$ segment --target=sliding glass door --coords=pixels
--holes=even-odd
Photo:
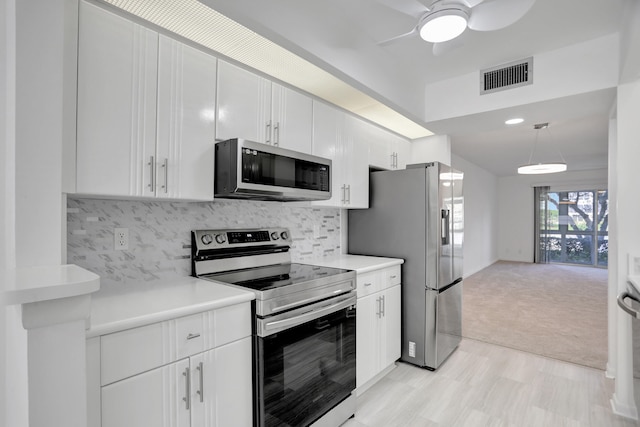
[[[537,209],[539,213],[537,234],[539,252],[536,262],[547,262],[577,264],[606,267],[608,263],[608,190],[589,190],[587,191],[547,191],[539,192]]]

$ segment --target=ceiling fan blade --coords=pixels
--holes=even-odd
[[[504,28],[516,22],[526,14],[532,6],[535,0],[492,0],[483,2],[472,9],[468,25],[470,29],[478,31],[491,31]]]
[[[463,2],[467,7],[472,8],[483,2],[483,0],[462,0],[462,4]]]
[[[432,50],[434,56],[436,57],[445,55],[454,50],[458,49],[464,45],[463,40],[462,42],[460,38],[456,38],[449,41],[437,43],[434,43]]]
[[[385,46],[404,38],[407,37],[411,36],[418,33],[417,28],[418,27],[415,27],[409,32],[396,36],[392,37],[392,38],[381,41],[376,44],[380,46]]]
[[[428,6],[426,6],[419,0],[407,0],[403,1],[391,0],[376,0],[376,2],[389,8],[414,18],[417,18],[425,14],[428,10]],[[430,4],[431,0],[430,0],[425,1]]]

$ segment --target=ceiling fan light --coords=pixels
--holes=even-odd
[[[420,36],[426,41],[434,43],[444,42],[455,38],[464,32],[467,26],[468,16],[467,12],[458,8],[450,8],[436,11],[426,16],[423,21],[420,28]]]
[[[563,172],[567,170],[567,166],[566,163],[542,163],[538,164],[533,164],[522,166],[518,168],[518,174],[542,174]]]

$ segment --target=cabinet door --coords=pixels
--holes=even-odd
[[[271,99],[271,83],[262,77],[223,61],[218,61],[217,88],[217,116],[216,139],[223,140],[234,138],[240,138],[263,143],[271,143],[271,121],[270,117]]]
[[[332,197],[327,200],[312,202],[313,205],[337,207],[342,207],[343,203],[344,193],[343,188],[345,184],[344,180],[341,138],[341,131],[344,118],[344,113],[321,102],[313,101],[313,133],[312,154],[332,160],[331,183],[332,181]]]
[[[383,297],[383,310],[381,338],[381,347],[380,351],[381,357],[379,369],[384,369],[395,361],[400,358],[401,352],[401,286],[397,285],[388,289],[382,293]]]
[[[188,376],[189,361],[185,359],[129,378],[103,387],[102,392],[102,427],[140,427],[147,426],[170,427],[190,427],[190,410],[187,406]]]
[[[356,336],[356,387],[360,387],[376,375],[379,371],[379,359],[380,343],[379,332],[380,314],[379,316],[380,305],[379,300],[381,293],[375,293],[371,295],[357,299]]]
[[[393,167],[392,151],[390,142],[389,133],[373,125],[367,124],[367,129],[365,131],[369,138],[368,144],[369,165],[383,169],[392,169]]]
[[[358,123],[361,120],[348,115],[344,132],[345,138],[343,145],[343,164],[345,176],[344,180],[348,186],[346,208],[368,208],[369,204],[369,174],[367,136],[362,130],[362,126]]]
[[[411,149],[410,142],[406,140],[399,137],[396,137],[392,142],[391,150],[396,156],[396,165],[395,169],[406,169],[406,165],[411,163],[410,157],[411,155]]]
[[[134,196],[154,195],[150,185],[153,163],[150,158],[155,157],[155,130],[158,34],[134,23],[86,2],[80,2],[78,61],[77,142],[77,193]]]
[[[158,77],[156,195],[163,198],[175,198],[206,201],[213,199],[213,177],[215,130],[216,74],[216,58],[189,46],[161,35],[159,45],[159,62]]]
[[[312,150],[313,117],[312,110],[312,99],[302,94],[272,82],[272,140],[274,145],[304,153],[311,154]]]
[[[247,337],[242,339],[206,352],[191,358],[193,412],[192,413],[192,427],[200,427],[251,426],[253,422],[252,401],[252,358],[251,338]]]

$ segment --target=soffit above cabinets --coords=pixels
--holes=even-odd
[[[250,67],[343,108],[408,138],[413,139],[433,135],[429,130],[377,100],[341,80],[308,61],[292,53],[203,4],[195,0],[103,0],[103,2],[114,6],[151,23]]]

